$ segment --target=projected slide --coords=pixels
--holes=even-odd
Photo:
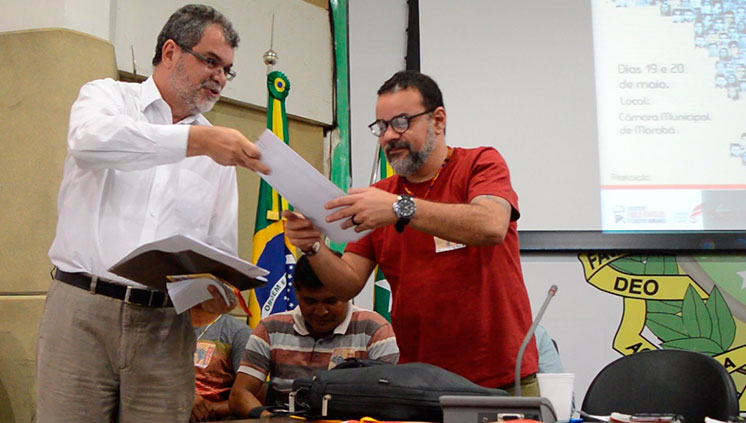
[[[592,0],[600,165],[602,226],[606,230],[746,230],[746,0],[665,0]]]

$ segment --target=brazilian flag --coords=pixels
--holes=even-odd
[[[297,303],[292,284],[292,277],[296,261],[295,250],[285,237],[282,211],[288,209],[290,205],[268,184],[263,179],[260,184],[253,244],[253,262],[260,267],[268,270],[267,283],[264,287],[254,289],[250,296],[249,308],[251,312],[249,323],[254,328],[260,320],[268,315],[289,310],[295,307]],[[288,78],[278,70],[267,74],[268,97],[267,116],[267,128],[287,144],[289,142],[288,127],[285,105],[285,100],[289,93],[290,85]]]

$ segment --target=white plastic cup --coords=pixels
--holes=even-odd
[[[572,373],[537,373],[537,377],[541,396],[550,400],[556,413],[558,421],[567,421],[571,418],[574,380],[576,374]]]

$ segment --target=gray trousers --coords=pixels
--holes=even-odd
[[[173,308],[152,308],[129,304],[101,295],[94,295],[81,289],[54,280],[49,290],[41,320],[37,348],[37,423],[119,422],[123,423],[151,421],[188,423],[194,398],[194,369],[193,358],[196,342],[188,313],[176,314]]]

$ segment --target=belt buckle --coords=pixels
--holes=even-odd
[[[130,297],[132,289],[132,288],[133,287],[128,285],[126,288],[124,299],[123,298],[124,303],[128,304],[132,304],[131,300],[130,302]]]
[[[90,294],[94,295],[96,294],[96,290],[98,278],[98,276],[94,275],[92,275],[91,278],[91,282],[89,286],[89,290]]]

